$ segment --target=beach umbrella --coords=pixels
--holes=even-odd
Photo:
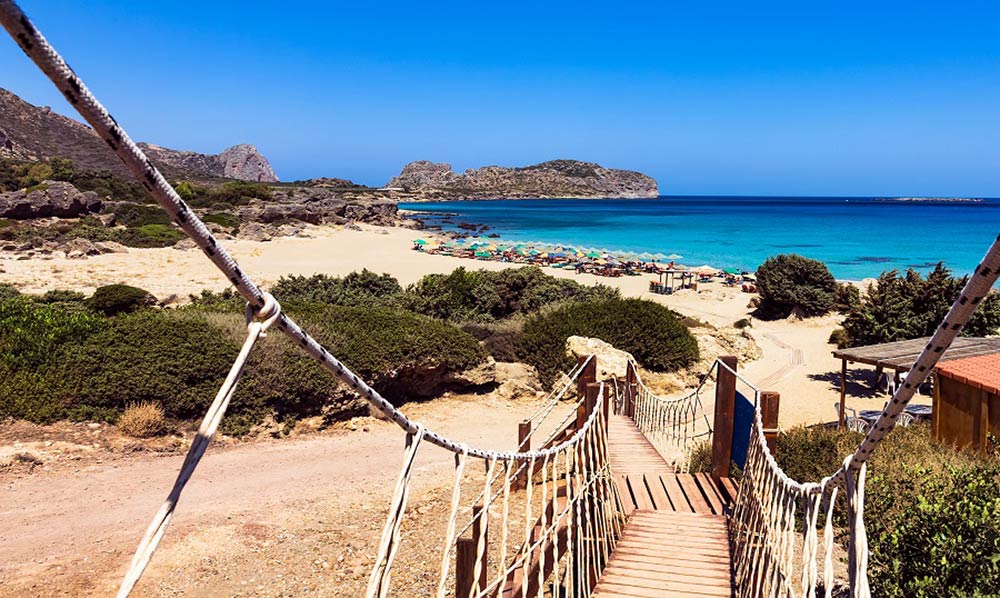
[[[654,258],[653,254],[652,254],[648,252],[639,253],[637,257],[641,260],[646,261],[650,261]]]
[[[587,253],[586,252],[586,257],[594,259],[602,257],[601,256],[601,254],[597,251],[591,251]]]
[[[706,264],[692,269],[692,271],[699,274],[710,275],[717,273],[719,268],[715,268]]]
[[[478,250],[474,253],[475,257],[490,257],[491,255],[492,254],[488,251],[484,251]]]
[[[550,254],[551,257],[566,257],[566,253],[559,251],[561,252],[555,252]]]
[[[541,252],[536,249],[531,249],[529,252],[530,255],[539,255]]]
[[[413,244],[422,246],[427,244],[429,242],[424,239],[418,239],[413,242],[415,243]]]
[[[672,253],[672,254],[665,256],[667,260],[668,259],[676,260],[677,259],[683,259],[683,256],[675,253]]]
[[[726,268],[722,270],[727,274],[736,275],[740,274],[740,270],[736,268]]]

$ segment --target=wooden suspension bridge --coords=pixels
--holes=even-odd
[[[717,425],[729,437],[716,433],[712,442],[713,459],[725,464],[707,472],[683,473],[663,455],[634,422],[637,374],[632,363],[612,410],[612,401],[603,401],[608,463],[622,505],[625,522],[619,538],[606,558],[591,564],[594,574],[588,589],[569,593],[606,598],[693,597],[737,596],[728,519],[738,494],[738,485],[728,476],[732,447],[732,422],[736,395],[736,374],[721,370],[717,381],[714,406]],[[548,578],[559,555],[573,549],[567,540],[569,521],[548,541],[543,541],[524,568],[514,568],[499,595],[506,598],[541,595],[542,584],[537,580]],[[577,382],[579,401],[576,417],[562,430],[553,435],[542,449],[569,439],[592,414],[600,387],[595,380],[596,358],[580,358]],[[473,525],[470,537],[457,539],[455,597],[478,596],[487,586],[474,580],[478,544],[488,542],[480,526]],[[767,393],[765,412],[770,427],[777,425],[778,394]],[[532,423],[524,422],[519,429],[519,448],[526,449]],[[549,515],[564,509],[568,498],[563,492],[552,499]],[[513,483],[514,490],[525,488],[524,475]],[[480,569],[486,568],[485,551],[479,551]],[[543,524],[536,524],[532,537],[541,537]],[[726,358],[725,362],[735,369],[735,358]],[[482,511],[478,506],[473,517]]]

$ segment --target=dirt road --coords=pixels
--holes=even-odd
[[[394,424],[366,419],[366,428],[299,438],[241,444],[229,449],[209,451],[185,492],[170,529],[137,592],[137,596],[193,596],[354,595],[366,576],[402,457],[403,435]],[[170,486],[183,457],[179,454],[162,457],[145,455],[86,463],[75,471],[57,467],[17,478],[0,479],[0,596],[102,596],[112,594],[137,542]],[[477,446],[513,449],[518,421],[533,410],[533,403],[450,397],[406,409],[434,430]],[[451,480],[452,454],[427,444],[420,453],[412,504],[419,509],[434,507]]]

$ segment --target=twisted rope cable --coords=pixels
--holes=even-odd
[[[14,0],[0,0],[0,23],[23,51],[43,72],[81,116],[105,142],[174,222],[227,278],[242,297],[255,308],[264,308],[265,294],[242,269],[197,216],[169,184],[159,170],[109,113],[27,17]],[[308,334],[286,314],[281,313],[274,325],[287,335],[309,355],[318,361],[335,376],[359,394],[388,419],[410,434],[415,434],[421,426],[407,417],[336,358],[323,346]],[[428,442],[455,453],[465,452],[475,458],[525,461],[533,457],[540,458],[555,451],[514,452],[496,451],[469,447],[425,428],[424,437]]]
[[[205,414],[169,494],[149,525],[134,554],[117,594],[118,598],[126,598],[135,586],[149,562],[167,528],[183,491],[212,440],[234,393],[245,366],[258,339],[266,335],[266,331],[280,316],[280,306],[270,294],[265,293],[263,306],[258,309],[248,304],[246,311],[248,333],[240,351],[218,392]]]

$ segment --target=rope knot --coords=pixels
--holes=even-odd
[[[264,302],[262,306],[258,308],[249,303],[246,305],[246,320],[248,325],[257,322],[261,324],[261,336],[264,336],[266,331],[277,319],[281,313],[281,306],[273,296],[267,292],[262,292]]]

